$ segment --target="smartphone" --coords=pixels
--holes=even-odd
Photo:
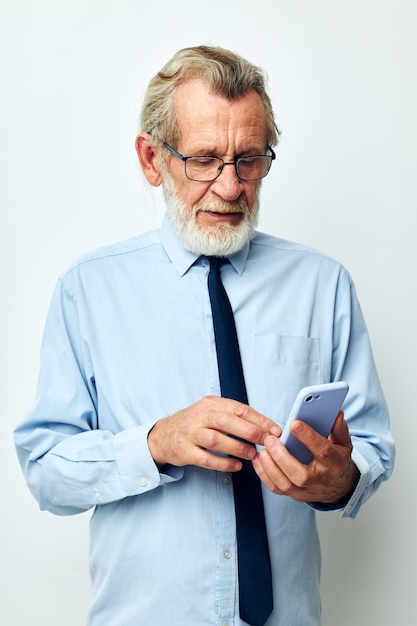
[[[345,381],[328,383],[305,387],[299,391],[280,439],[291,454],[304,464],[308,464],[313,458],[312,453],[295,437],[291,434],[290,427],[294,420],[302,420],[313,428],[321,435],[327,438],[331,430],[347,394],[349,387]]]

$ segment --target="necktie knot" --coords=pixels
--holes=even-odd
[[[228,262],[228,259],[224,257],[211,256],[209,259],[210,265],[210,269],[211,271],[220,272],[221,266]]]

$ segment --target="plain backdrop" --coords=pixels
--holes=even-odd
[[[263,188],[260,230],[315,246],[340,260],[353,275],[372,340],[375,357],[391,413],[398,452],[394,477],[366,504],[355,521],[340,519],[337,514],[319,514],[323,554],[323,625],[328,626],[412,626],[415,622],[417,505],[415,472],[416,412],[416,318],[417,76],[417,4],[412,0],[214,0],[202,3],[192,0],[0,0],[0,158],[1,383],[0,456],[1,470],[0,621],[7,626],[75,626],[84,624],[89,597],[88,552],[89,513],[64,519],[39,510],[23,481],[12,442],[12,430],[33,401],[38,373],[40,340],[51,293],[58,275],[81,253],[158,226],[162,215],[161,195],[145,185],[135,159],[134,144],[139,109],[146,84],[177,48],[211,42],[237,51],[267,70],[274,107],[283,133],[276,160]]]

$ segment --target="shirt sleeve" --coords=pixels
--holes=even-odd
[[[41,367],[35,403],[23,422],[15,429],[15,440],[18,456],[28,484],[40,507],[62,515],[74,514],[97,505],[119,500],[129,496],[139,495],[164,484],[182,478],[183,469],[172,467],[159,471],[150,454],[146,438],[155,421],[142,420],[138,426],[116,433],[98,428],[98,407],[94,377],[87,345],[80,334],[76,297],[66,289],[61,279],[56,288],[46,322],[41,351]]]
[[[382,482],[391,476],[395,457],[395,448],[391,433],[389,415],[377,373],[367,330],[352,280],[346,271],[342,270],[336,299],[333,332],[333,347],[331,380],[346,380],[349,384],[350,388],[343,407],[353,445],[352,458],[360,473],[359,480],[350,498],[340,507],[315,503],[314,508],[321,510],[339,510],[342,517],[354,518],[361,507],[377,489]]]

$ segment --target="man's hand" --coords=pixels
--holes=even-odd
[[[152,457],[157,465],[169,464],[177,466],[194,465],[220,471],[239,471],[243,464],[237,459],[253,460],[256,455],[256,448],[233,437],[238,437],[254,444],[264,445],[265,436],[271,435],[275,438],[281,434],[281,429],[272,421],[246,405],[229,399],[212,396],[207,396],[193,405],[157,422],[148,434],[148,444]],[[221,453],[228,456],[220,456],[215,453]]]
[[[290,431],[314,454],[314,459],[307,465],[302,464],[291,455],[277,437],[271,436],[266,437],[264,441],[265,448],[252,460],[255,470],[260,478],[271,491],[277,494],[289,496],[296,500],[308,502],[335,503],[353,490],[359,477],[359,473],[351,458],[352,444],[347,425],[341,410],[328,439],[324,438],[308,425],[300,421],[295,421]]]

